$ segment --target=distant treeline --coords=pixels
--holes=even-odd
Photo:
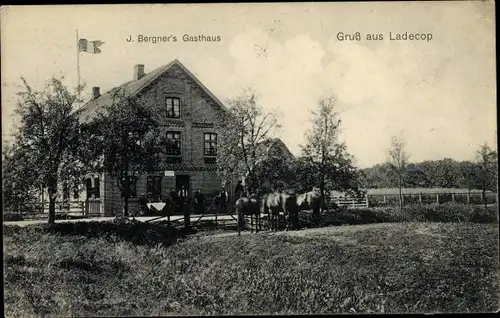
[[[448,159],[408,164],[404,170],[403,187],[446,188],[484,189],[497,192],[497,178],[494,174],[486,173],[484,168],[481,164],[468,161],[459,161]],[[398,187],[397,177],[388,163],[375,165],[371,168],[361,169],[361,183],[364,188],[391,188]]]

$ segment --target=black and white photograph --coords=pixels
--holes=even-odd
[[[55,5],[1,6],[1,52],[3,283],[5,317],[80,317],[258,315],[495,313],[500,305],[495,5],[492,1],[404,1],[398,2],[326,2]]]

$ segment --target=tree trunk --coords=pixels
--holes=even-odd
[[[485,209],[486,211],[487,207],[486,193],[486,189],[483,188],[482,191],[482,197]]]
[[[128,198],[124,196],[123,199],[123,215],[124,217],[128,217],[129,215]]]
[[[403,207],[403,203],[402,186],[402,181],[400,176],[399,183],[399,203],[400,211],[402,211]]]
[[[129,212],[128,199],[130,195],[130,185],[128,176],[124,178],[122,194],[122,198],[123,202],[122,201],[123,211],[123,215],[124,217],[128,217],[129,216]]]
[[[55,213],[57,194],[57,187],[56,185],[52,185],[48,187],[49,201],[48,221],[49,224],[54,224],[55,222]]]
[[[324,175],[321,176],[320,189],[320,207],[319,212],[322,213],[324,212],[324,208],[325,194],[325,186]]]

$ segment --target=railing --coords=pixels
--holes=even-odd
[[[55,203],[55,208],[56,218],[65,216],[74,217],[79,217],[96,216],[101,214],[101,200],[87,200],[85,201],[80,201],[58,202]],[[49,209],[49,202],[33,202],[29,203],[26,203],[4,210],[4,216],[16,216],[21,219],[39,219],[48,217]]]
[[[335,197],[331,197],[330,202],[332,202],[338,205],[339,206],[343,206],[357,208],[361,208],[368,207],[368,204],[367,197],[361,197],[341,196],[333,196]]]
[[[484,201],[482,194],[477,192],[471,193],[443,193],[437,192],[435,193],[429,192],[427,193],[402,193],[403,205],[424,204],[441,204],[450,202],[455,203],[483,205]],[[391,206],[398,205],[400,199],[398,194],[390,193],[392,194],[372,194],[361,197],[343,196],[335,196],[331,197],[330,201],[340,206],[350,207],[354,208]],[[486,204],[497,204],[497,194],[489,192],[485,194]]]

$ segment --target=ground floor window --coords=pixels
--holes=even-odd
[[[129,190],[128,192],[129,194],[129,198],[137,198],[137,179],[139,179],[135,176],[128,176]],[[122,179],[122,186],[124,183],[124,179]]]
[[[87,178],[85,183],[86,185],[86,198],[89,199],[99,199],[100,197],[100,180],[99,176],[94,178]],[[74,196],[78,197],[75,193]]]
[[[160,200],[161,192],[161,183],[162,177],[160,176],[148,176],[147,179],[147,194],[148,198],[155,201],[159,201]]]

